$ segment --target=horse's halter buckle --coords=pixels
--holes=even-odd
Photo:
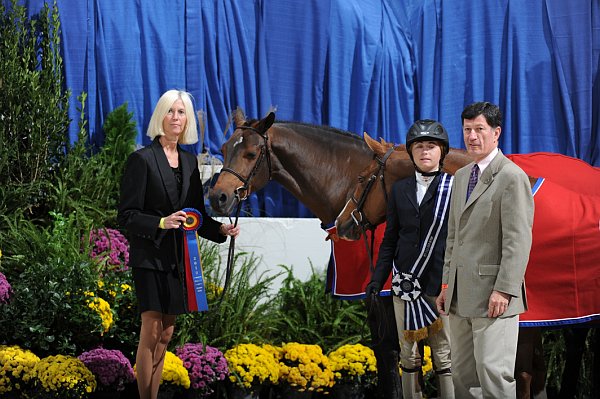
[[[244,178],[241,174],[228,167],[223,167],[220,172],[227,172],[232,174],[244,184],[235,189],[234,192],[238,202],[246,200],[251,192],[250,186],[251,180],[257,172],[264,158],[266,157],[268,166],[269,180],[271,180],[272,175],[272,171],[270,155],[268,143],[268,137],[266,132],[261,132],[255,128],[250,126],[240,126],[236,129],[241,129],[250,130],[256,133],[262,137],[264,141],[263,145],[260,146],[260,154],[248,177]],[[239,195],[243,191],[245,195]]]

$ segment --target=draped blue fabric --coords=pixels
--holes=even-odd
[[[364,131],[396,143],[403,143],[406,130],[415,119],[431,118],[440,120],[448,129],[452,147],[463,147],[460,113],[469,102],[485,100],[499,104],[505,115],[500,145],[505,153],[554,152],[576,157],[600,167],[599,121],[600,107],[600,14],[598,1],[580,0],[481,1],[403,0],[364,1],[360,0],[265,0],[143,1],[57,0],[61,21],[61,36],[67,86],[72,90],[70,117],[77,122],[79,104],[76,97],[83,91],[87,93],[86,109],[92,143],[103,144],[102,126],[108,112],[127,101],[139,128],[138,143],[148,144],[145,131],[155,103],[163,92],[174,87],[191,91],[198,109],[206,113],[204,140],[191,148],[196,154],[204,150],[219,158],[221,146],[231,132],[228,122],[230,113],[238,106],[251,118],[262,117],[275,105],[277,118],[333,126],[360,134]],[[272,184],[249,201],[255,215],[278,216],[311,216],[309,212],[278,185]],[[25,0],[31,15],[39,12],[44,0]],[[71,123],[71,140],[77,139],[77,123]]]

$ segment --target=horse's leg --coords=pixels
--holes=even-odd
[[[378,384],[377,389],[379,398],[392,399],[402,399],[402,393],[401,382],[399,372],[399,342],[397,333],[392,300],[391,296],[379,297],[375,300],[367,298],[366,303],[368,311],[368,322],[371,334],[372,346],[377,361],[378,379]]]
[[[589,331],[589,328],[567,328],[562,331],[565,339],[565,364],[561,380],[561,386],[559,396],[562,399],[575,398],[577,393],[577,389],[582,359],[586,337]]]
[[[515,365],[515,378],[516,382],[517,398],[522,399],[531,399],[531,385],[534,372],[534,353],[536,346],[536,342],[539,340],[541,344],[541,336],[540,329],[535,327],[531,328],[526,328],[520,327],[519,331],[517,351]]]
[[[547,371],[545,361],[542,339],[542,332],[541,328],[536,328],[537,332],[534,342],[532,365],[533,369],[532,372],[531,393],[533,399],[547,399],[546,388],[545,390],[546,380],[546,375]]]
[[[593,334],[591,348],[593,352],[592,378],[593,382],[592,386],[593,392],[600,393],[600,326],[598,326],[593,328],[591,333]]]

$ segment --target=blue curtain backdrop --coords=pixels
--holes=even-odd
[[[249,117],[263,117],[272,105],[277,107],[277,118],[333,126],[360,134],[364,131],[396,143],[403,143],[405,131],[416,118],[438,118],[449,129],[452,147],[463,147],[460,114],[466,104],[484,99],[501,105],[505,118],[500,144],[505,153],[547,151],[570,155],[600,167],[599,118],[600,3],[596,0],[460,1],[426,0],[194,0],[145,1],[57,0],[61,21],[61,35],[67,85],[72,91],[70,116],[77,121],[77,94],[87,91],[91,141],[101,146],[103,139],[102,126],[107,113],[126,101],[139,127],[139,144],[148,144],[145,131],[155,103],[165,90],[182,87],[194,95],[197,108],[207,112],[205,141],[191,148],[197,153],[204,149],[218,158],[230,112],[239,105]],[[309,212],[278,185],[272,183],[253,199],[267,216],[311,216]],[[32,15],[40,11],[43,0],[22,1]],[[77,123],[71,124],[71,140],[76,139]]]

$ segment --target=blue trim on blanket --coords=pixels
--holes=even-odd
[[[535,195],[544,182],[546,178],[540,177],[539,176],[536,182],[532,188],[532,195],[535,196]]]
[[[577,318],[554,320],[535,321],[527,322],[519,322],[519,327],[547,327],[566,326],[594,321],[595,320],[600,320],[600,314],[596,314],[594,315],[590,315]]]

